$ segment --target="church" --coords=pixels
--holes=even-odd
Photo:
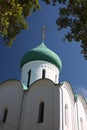
[[[60,57],[47,47],[46,46],[43,40],[40,45],[26,53],[22,58],[20,62],[21,74],[21,79],[20,81],[16,80],[9,80],[4,82],[0,84],[0,130],[87,130],[87,104],[85,99],[82,95],[76,94],[74,92],[70,83],[66,81],[62,82],[59,82],[59,77],[60,71],[62,67],[62,62],[60,58]]]

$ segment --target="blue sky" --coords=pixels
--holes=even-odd
[[[63,40],[64,34],[69,30],[63,30],[60,32],[57,31],[56,18],[57,20],[58,14],[58,7],[56,6],[48,6],[41,2],[42,7],[41,11],[37,11],[37,12],[32,14],[28,19],[27,17],[27,21],[29,24],[29,29],[22,31],[21,34],[18,35],[16,40],[11,48],[6,47],[2,42],[2,38],[0,37],[0,79],[0,83],[1,83],[6,80],[11,79],[16,79],[20,80],[21,77],[20,62],[21,59],[24,54],[31,49],[42,43],[42,32],[41,30],[43,25],[46,25],[47,27],[46,33],[45,34],[46,36],[45,41],[45,45],[59,55],[62,61],[62,69],[60,73],[60,82],[67,81],[71,84],[73,89],[78,93],[79,91],[79,93],[82,92],[87,98],[87,61],[85,60],[84,59],[80,52],[81,51],[80,44],[75,42],[74,41],[70,43],[67,41],[63,42],[62,38]]]

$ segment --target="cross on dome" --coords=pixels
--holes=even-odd
[[[42,29],[42,40],[44,43],[45,36],[45,32],[47,28],[44,24],[43,26]]]

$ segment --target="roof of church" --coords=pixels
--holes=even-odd
[[[51,63],[55,65],[60,69],[61,69],[62,65],[61,59],[59,58],[60,57],[48,48],[45,46],[44,42],[41,43],[43,44],[41,44],[35,48],[26,53],[22,58],[21,61],[20,65],[21,67],[25,64],[31,61],[40,60],[46,61]]]
[[[75,94],[75,100],[77,100],[78,96],[78,94]]]

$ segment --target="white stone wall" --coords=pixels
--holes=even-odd
[[[61,106],[60,113],[60,122],[61,126],[60,130],[75,130],[73,125],[74,117],[74,94],[72,89],[71,88],[70,84],[68,82],[64,82],[62,86],[60,88],[60,108]],[[62,125],[61,123],[62,121]]]
[[[60,88],[60,130],[87,130],[87,105],[86,101],[83,96],[79,95],[77,96],[77,100],[76,98],[70,84],[69,83],[65,81]],[[66,111],[65,105],[66,107],[66,103],[68,107],[67,108],[69,109]],[[67,115],[66,113],[68,111]],[[67,124],[66,122],[67,120]]]
[[[80,95],[77,96],[77,100],[74,96],[74,94],[70,84],[67,81],[63,82],[63,84],[53,84],[55,83],[48,79],[39,79],[37,82],[33,83],[29,89],[30,90],[24,91],[23,92],[22,86],[19,81],[15,80],[10,80],[0,84],[0,130],[87,130],[87,105],[85,99]],[[42,122],[38,122],[39,108],[39,104],[42,102],[44,102],[44,117]],[[8,111],[5,123],[2,120],[4,111],[7,107]]]
[[[21,121],[21,126],[20,130],[59,130],[59,93],[58,95],[59,91],[58,86],[55,86],[50,80],[44,79],[42,80],[40,80],[36,82],[31,86],[29,92],[28,90],[25,96],[23,108],[23,111]],[[44,118],[43,122],[39,123],[38,122],[39,106],[40,102],[44,102]]]
[[[77,122],[77,126],[78,130],[87,130],[87,106],[86,102],[83,97],[84,96],[78,95],[78,97],[76,101],[76,108]]]
[[[55,84],[56,82],[56,85],[59,81],[59,69],[54,65],[48,62],[44,61],[31,61],[33,62],[26,63],[22,68],[21,73],[22,71],[21,78],[21,82],[25,85],[27,86],[28,77],[28,73],[30,69],[31,70],[30,85],[36,81],[42,78],[42,70],[45,69],[46,71],[45,75],[46,73],[45,78],[52,80]]]
[[[84,102],[85,105],[83,105],[83,99],[78,98],[78,103],[75,99],[75,96],[70,84],[69,83],[65,81],[62,85],[56,85],[51,81],[47,79],[41,79],[43,80],[39,80],[33,84],[30,88],[26,93],[24,99],[22,115],[21,120],[20,130],[26,130],[30,129],[31,130],[87,130],[87,105],[85,100]],[[38,116],[39,106],[40,102],[44,102],[45,105],[44,110],[44,120],[42,123],[38,123]],[[82,117],[83,121],[83,129],[82,128],[82,127],[80,124],[80,117]],[[67,109],[66,111],[66,107],[67,105]],[[77,111],[78,109],[78,113]]]
[[[2,84],[0,84],[0,130],[18,130],[19,125],[20,121],[21,108],[22,106],[21,107],[22,103],[22,99],[23,93],[22,87],[20,83],[20,82],[13,80],[9,80]],[[8,110],[6,118],[6,120],[7,121],[3,122],[3,118],[5,109],[9,109]]]

